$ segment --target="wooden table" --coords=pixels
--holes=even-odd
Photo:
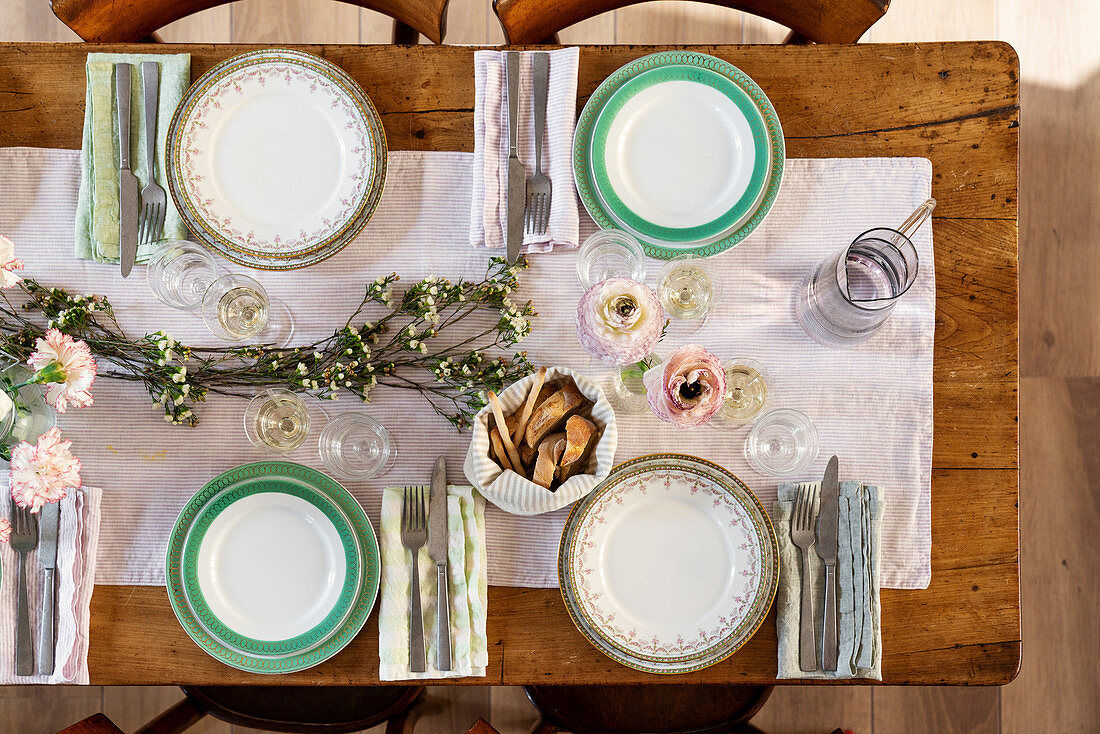
[[[923,156],[932,160],[937,294],[934,376],[934,445],[932,479],[932,582],[926,591],[882,591],[884,682],[910,684],[1003,684],[1015,677],[1020,661],[1018,462],[1017,234],[1019,63],[1007,43],[969,42],[891,45],[692,47],[734,63],[760,83],[778,110],[790,157]],[[377,614],[347,650],[317,668],[284,677],[249,675],[219,664],[191,642],[173,616],[164,588],[99,586],[92,599],[89,664],[92,684],[259,683],[363,684],[377,681]],[[471,47],[306,46],[340,66],[362,84],[381,113],[391,149],[471,150],[474,89]],[[490,588],[488,678],[457,681],[470,684],[666,682],[672,678],[642,674],[612,662],[587,643],[570,622],[557,589]],[[85,54],[90,50],[137,51],[139,47],[66,44],[1,44],[0,49],[0,145],[79,148],[83,116]],[[769,617],[755,637],[733,657],[709,669],[674,678],[676,682],[772,683],[776,672],[775,617]],[[579,78],[580,104],[617,67],[659,47],[582,47]],[[190,51],[196,78],[215,63],[255,47],[227,45],[164,47],[165,51]]]

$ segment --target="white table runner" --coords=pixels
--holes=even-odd
[[[857,479],[886,488],[881,585],[894,588],[924,588],[930,580],[930,476],[932,437],[932,357],[935,305],[931,227],[923,227],[914,238],[922,262],[918,279],[879,334],[856,349],[837,351],[821,347],[804,335],[792,317],[792,293],[813,264],[873,226],[896,226],[930,194],[931,168],[926,159],[789,160],[783,188],[769,217],[745,243],[713,260],[718,276],[718,305],[707,327],[692,338],[723,357],[748,356],[765,363],[775,379],[773,407],[792,406],[811,416],[821,433],[821,453],[804,479],[818,479],[830,454],[840,455],[842,479]],[[203,422],[195,429],[167,425],[140,386],[101,378],[94,387],[95,406],[65,413],[59,423],[83,462],[84,482],[104,488],[97,584],[163,584],[165,543],[180,508],[208,479],[235,465],[269,457],[250,446],[241,427],[242,400],[213,396],[197,410]],[[476,277],[483,273],[487,252],[468,246],[472,155],[460,153],[393,152],[385,195],[370,225],[344,252],[312,268],[288,273],[253,273],[275,296],[291,303],[302,342],[329,335],[358,303],[365,283],[394,270],[408,282],[430,274]],[[184,343],[200,344],[211,340],[198,318],[161,306],[149,293],[141,266],[124,281],[115,266],[74,260],[72,234],[79,169],[79,151],[0,148],[0,231],[13,239],[31,277],[72,290],[109,296],[122,327],[134,335],[162,328]],[[382,486],[427,481],[438,451],[447,455],[451,483],[459,482],[467,439],[407,391],[379,389],[367,407],[350,397],[324,405],[330,414],[364,409],[384,423],[396,438],[397,467],[383,478],[347,484],[377,526]],[[592,372],[603,369],[578,346],[572,315],[581,292],[571,251],[534,255],[519,296],[532,299],[540,315],[524,345],[534,363],[560,364]],[[486,514],[490,584],[549,587],[556,586],[555,558],[566,510],[533,518],[510,516],[490,505]],[[735,472],[771,507],[778,483],[751,470],[741,450],[748,429],[674,429],[648,416],[621,416],[617,460],[660,451],[680,451],[720,463]],[[321,468],[314,442],[309,441],[287,458]],[[594,225],[582,216],[582,239]],[[650,260],[650,282],[661,264]]]

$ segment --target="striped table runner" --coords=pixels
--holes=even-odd
[[[723,357],[748,356],[765,364],[775,378],[773,407],[790,406],[809,414],[820,430],[822,453],[805,478],[818,478],[830,454],[842,456],[842,474],[884,487],[887,508],[883,526],[882,586],[921,589],[930,581],[930,478],[932,435],[932,361],[935,302],[931,228],[922,228],[914,238],[923,264],[917,282],[877,337],[855,349],[837,352],[819,346],[803,334],[792,318],[792,293],[813,265],[870,227],[897,225],[930,194],[931,167],[925,159],[789,160],[780,197],[763,225],[740,246],[712,260],[718,276],[718,304],[706,328],[691,337]],[[59,422],[84,464],[85,482],[105,489],[97,583],[163,584],[163,552],[170,528],[182,504],[212,476],[238,464],[265,458],[247,442],[241,427],[242,400],[213,397],[199,408],[202,424],[196,429],[169,426],[139,386],[99,379],[93,408],[68,411]],[[364,232],[343,253],[307,270],[285,273],[253,273],[272,293],[293,306],[298,340],[313,341],[340,326],[361,297],[364,283],[393,270],[408,282],[430,274],[476,277],[485,269],[487,251],[469,246],[471,155],[458,152],[391,152],[389,180],[378,211]],[[122,326],[132,335],[163,328],[185,344],[210,340],[197,317],[161,306],[149,294],[141,268],[124,281],[115,266],[74,260],[72,227],[79,174],[78,150],[0,149],[0,231],[14,239],[29,274],[47,284],[110,297]],[[383,487],[427,482],[437,453],[448,457],[452,483],[466,483],[459,473],[468,440],[407,391],[378,390],[368,407],[347,399],[325,405],[330,414],[365,409],[393,432],[399,455],[389,476],[348,485],[377,524]],[[601,378],[602,367],[579,348],[572,315],[581,293],[572,252],[534,255],[519,296],[533,299],[539,316],[525,346],[535,363],[566,365]],[[536,517],[513,517],[490,505],[485,512],[490,585],[556,586],[555,557],[566,510]],[[736,472],[770,507],[778,482],[752,472],[741,451],[747,429],[732,431],[709,426],[692,431],[675,430],[648,416],[622,416],[616,460],[659,451],[681,451],[719,463]],[[321,468],[314,443],[308,442],[288,459]],[[582,239],[594,225],[582,216]],[[650,261],[651,281],[660,264]]]

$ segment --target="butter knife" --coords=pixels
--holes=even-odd
[[[120,164],[119,179],[120,190],[119,199],[119,249],[121,273],[123,277],[128,277],[136,260],[138,233],[139,195],[139,183],[130,166],[131,77],[131,65],[127,63],[117,63],[115,69],[119,132],[119,160]]]
[[[836,569],[838,550],[839,501],[838,459],[835,455],[829,459],[821,485],[817,537],[817,552],[825,567],[824,610],[822,633],[822,668],[826,671],[837,671],[838,665],[837,607]]]
[[[39,517],[39,533],[38,560],[43,568],[43,588],[38,635],[37,658],[37,672],[42,675],[52,674],[54,670],[55,646],[55,576],[57,561],[57,551],[60,517],[60,506],[57,501],[42,506]]]
[[[509,142],[510,150],[508,162],[507,219],[506,241],[507,245],[507,263],[512,264],[520,257],[523,238],[526,191],[526,169],[518,156],[518,138],[520,57],[517,51],[507,51],[506,56],[507,93],[509,120]]]
[[[436,565],[437,579],[437,670],[448,671],[452,668],[450,630],[450,617],[448,587],[448,524],[446,466],[445,457],[439,456],[435,464],[430,489],[428,523],[428,548],[430,556]]]

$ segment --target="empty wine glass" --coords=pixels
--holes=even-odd
[[[588,237],[580,247],[576,266],[579,279],[584,289],[588,289],[594,284],[613,277],[623,277],[644,283],[646,272],[646,258],[644,250],[639,241],[629,233],[619,230],[600,230]]]
[[[321,432],[318,443],[318,450],[323,463],[330,472],[339,478],[348,479],[365,479],[384,474],[393,464],[396,454],[396,448],[388,430],[372,417],[361,413],[349,413],[337,417],[330,421]]]
[[[262,392],[251,400],[246,407],[243,418],[245,431],[250,443],[258,448],[275,453],[284,454],[294,450],[303,443],[309,432],[311,423],[310,410],[300,396],[287,390],[279,388],[272,388]]]
[[[759,419],[751,431],[745,443],[745,454],[751,466],[759,472],[771,476],[783,477],[796,474],[808,467],[817,456],[819,445],[818,431],[812,421],[802,413],[796,410],[784,408],[770,411]]]
[[[147,263],[146,276],[149,287],[159,301],[174,308],[182,310],[193,310],[200,307],[206,289],[217,279],[217,268],[213,257],[207,249],[196,243],[184,240],[176,240],[162,244]]]

